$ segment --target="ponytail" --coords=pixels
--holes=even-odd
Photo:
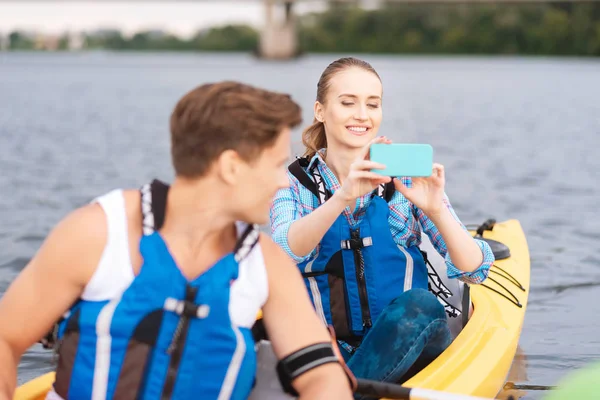
[[[327,147],[327,143],[324,124],[316,119],[314,119],[313,124],[308,127],[303,131],[302,135],[302,139],[303,143],[306,147],[305,151],[303,156],[311,159],[316,153],[319,150]]]

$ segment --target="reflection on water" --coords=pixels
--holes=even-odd
[[[527,367],[527,358],[522,348],[518,345],[515,357],[507,378],[507,382],[502,391],[498,394],[497,399],[506,400],[514,399],[515,400],[525,396],[528,392],[515,385],[515,382],[528,382]]]

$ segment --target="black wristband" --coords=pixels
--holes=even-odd
[[[339,361],[335,354],[331,342],[327,342],[310,345],[298,350],[279,361],[277,365],[277,372],[279,380],[285,392],[298,397],[298,392],[292,387],[292,381],[304,373],[323,364],[335,362]]]

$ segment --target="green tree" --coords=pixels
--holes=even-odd
[[[34,40],[27,35],[23,33],[18,31],[14,31],[9,34],[9,49],[14,50],[30,50],[34,49],[35,45]]]
[[[200,33],[193,39],[195,48],[203,50],[216,51],[254,51],[258,46],[259,35],[256,30],[248,26],[242,25],[228,25],[226,26],[213,28],[204,33]]]
[[[600,51],[600,39],[598,35],[600,20],[600,3],[569,3],[477,4],[402,4],[384,1],[379,9],[365,10],[352,5],[337,4],[323,13],[306,15],[300,18],[299,29],[303,50],[310,52],[431,53],[497,54],[597,55]]]

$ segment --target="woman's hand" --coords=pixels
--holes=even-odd
[[[350,166],[349,174],[343,181],[342,187],[334,194],[341,196],[346,204],[351,204],[359,197],[363,196],[373,190],[381,184],[391,182],[391,177],[381,175],[370,170],[373,169],[384,169],[385,165],[375,162],[369,160],[369,154],[370,146],[375,143],[382,143],[389,144],[392,142],[385,137],[377,137],[369,142],[366,146],[362,148],[358,156]]]
[[[429,218],[434,218],[440,214],[444,206],[443,202],[445,182],[445,173],[443,165],[434,163],[431,176],[427,177],[418,177],[412,178],[412,187],[408,188],[398,179],[394,179],[395,188],[417,207],[423,211]]]

